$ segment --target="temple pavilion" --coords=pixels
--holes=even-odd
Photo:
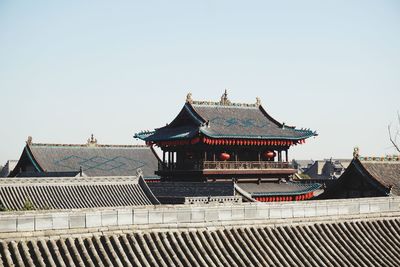
[[[290,147],[306,143],[306,139],[317,135],[315,131],[307,129],[299,129],[279,122],[266,112],[258,97],[255,104],[233,103],[228,99],[226,90],[219,102],[203,101],[194,101],[190,92],[182,109],[173,121],[165,126],[151,131],[146,131],[135,134],[135,137],[144,140],[148,146],[157,146],[162,150],[162,154],[159,158],[159,167],[155,174],[160,176],[162,181],[209,182],[234,181],[240,186],[249,190],[250,197],[263,201],[269,201],[269,197],[280,200],[305,199],[313,197],[313,192],[318,189],[319,185],[298,185],[289,181],[291,177],[296,171],[289,161],[288,155]],[[274,186],[268,186],[265,182],[274,183]],[[274,192],[268,192],[269,188]]]

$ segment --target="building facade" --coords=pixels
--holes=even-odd
[[[158,146],[162,151],[162,158],[156,173],[164,181],[208,182],[217,181],[234,181],[238,183],[257,183],[272,182],[283,184],[289,181],[292,175],[296,172],[289,160],[288,154],[290,147],[305,143],[305,139],[318,135],[313,131],[306,129],[299,129],[279,122],[266,112],[258,97],[255,104],[232,103],[228,98],[226,90],[219,102],[203,101],[193,101],[191,94],[187,95],[186,102],[177,117],[168,125],[152,131],[140,132],[134,136],[145,141],[148,146]],[[253,190],[257,197],[270,196],[272,201],[294,200],[296,195],[303,195],[302,199],[311,198],[310,192],[297,184],[290,184],[290,195],[285,195],[285,191],[276,191],[277,187],[260,186],[258,190]],[[288,187],[282,184],[279,188]]]

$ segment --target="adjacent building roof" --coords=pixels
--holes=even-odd
[[[291,140],[303,140],[317,134],[310,130],[296,129],[279,122],[270,116],[261,105],[259,98],[256,104],[243,104],[231,103],[224,94],[220,102],[198,101],[193,101],[189,95],[186,103],[176,118],[167,126],[157,129],[153,132],[143,132],[135,135],[135,137],[152,142],[192,138],[200,134],[212,138],[233,138],[256,139]]]
[[[365,217],[358,220],[339,221],[327,220],[319,223],[259,225],[238,227],[218,227],[190,229],[171,229],[160,231],[152,229],[145,231],[126,230],[115,233],[77,234],[71,236],[41,237],[22,239],[0,240],[0,266],[7,266],[129,266],[285,266],[400,266],[400,224],[398,218],[366,219]]]
[[[376,181],[386,189],[391,193],[389,194],[400,196],[400,161],[383,161],[361,160],[355,160],[352,164],[357,164],[361,173],[365,176]]]
[[[15,167],[18,162],[18,160],[8,160],[3,168],[3,166],[0,166],[0,177],[7,177]]]
[[[158,165],[157,159],[150,148],[145,146],[131,145],[101,145],[96,142],[89,142],[83,145],[67,144],[42,144],[27,142],[19,161],[13,172],[9,176],[29,177],[36,176],[76,176],[79,172],[83,172],[87,176],[129,176],[136,175],[137,170],[141,169],[145,178],[149,178],[156,177],[154,173],[157,169]]]
[[[307,174],[310,178],[315,179],[335,179],[341,176],[349,165],[351,161],[351,159],[325,159],[323,160],[317,160],[310,166],[304,170],[304,174]]]
[[[351,162],[347,169],[337,181],[337,182],[330,187],[323,196],[330,198],[341,198],[360,197],[383,196],[393,195],[400,196],[400,157],[362,157],[356,156]]]
[[[107,207],[130,206],[158,204],[159,203],[147,186],[141,177],[128,177],[101,177],[33,178],[4,178],[0,179],[0,207],[4,210],[20,210],[33,209],[37,210],[44,209],[69,209],[88,208]]]

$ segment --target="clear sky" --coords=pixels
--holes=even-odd
[[[326,1],[227,1],[221,0],[201,1],[8,1],[2,0],[0,4],[0,110],[1,119],[0,142],[0,165],[8,159],[18,159],[28,136],[32,136],[34,142],[62,143],[84,143],[92,132],[101,143],[118,144],[140,143],[132,137],[135,132],[162,126],[171,121],[183,106],[187,92],[192,92],[194,100],[218,100],[226,87],[232,101],[254,103],[258,95],[268,112],[282,123],[318,130],[319,136],[293,149],[290,156],[301,159],[316,159],[333,157],[350,158],[354,146],[359,146],[361,155],[383,155],[395,152],[388,141],[387,124],[396,121],[396,113],[400,108],[400,0]]]

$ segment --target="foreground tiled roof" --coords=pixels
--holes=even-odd
[[[137,170],[141,169],[145,178],[155,177],[154,171],[157,170],[157,160],[150,148],[143,146],[96,145],[78,145],[56,144],[42,144],[30,143],[24,149],[20,161],[11,175],[16,176],[23,177],[24,173],[18,173],[26,166],[26,162],[30,162],[33,166],[33,171],[37,173],[77,173],[82,169],[83,173],[88,176],[130,176],[135,175]],[[28,171],[27,176],[33,176]]]
[[[400,266],[400,220],[396,218],[362,219],[347,221],[309,223],[293,225],[278,225],[231,227],[215,227],[208,229],[203,228],[178,230],[172,229],[162,231],[156,230],[139,231],[127,230],[114,233],[80,234],[63,236],[0,240],[0,266],[7,266],[169,266],[316,266]]]
[[[158,202],[150,192],[142,178],[132,177],[77,177],[75,178],[6,178],[0,179],[0,206],[6,210],[23,210],[28,208],[27,205],[32,205],[32,209],[72,209],[85,208],[108,207],[130,206],[158,204]]]

